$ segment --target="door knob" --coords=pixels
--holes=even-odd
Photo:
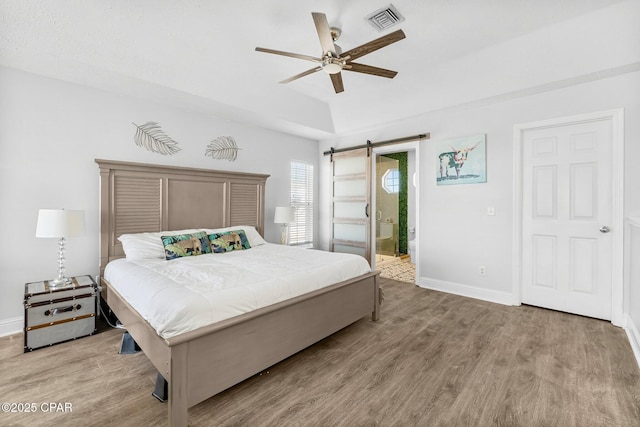
[[[607,226],[604,226],[600,227],[599,231],[602,233],[606,233],[610,232],[610,228]]]

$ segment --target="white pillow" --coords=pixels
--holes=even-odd
[[[184,230],[174,231],[152,232],[131,234],[123,234],[117,238],[122,244],[126,258],[130,260],[156,258],[165,259],[165,252],[161,237],[168,236],[194,233],[201,230],[196,229],[188,229]]]
[[[234,226],[216,229],[203,229],[208,235],[211,234],[218,233],[235,230],[244,230],[250,245],[252,247],[258,246],[267,243],[257,231],[254,226],[238,225],[239,226]]]

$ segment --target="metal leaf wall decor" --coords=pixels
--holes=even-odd
[[[137,129],[134,140],[137,145],[146,149],[146,150],[164,155],[172,155],[181,150],[177,142],[164,133],[159,124],[152,121],[150,121],[140,126],[134,123]]]
[[[232,136],[220,136],[215,139],[209,143],[205,152],[205,156],[209,156],[215,159],[221,160],[225,159],[231,161],[235,161],[237,157],[238,150],[240,150]]]

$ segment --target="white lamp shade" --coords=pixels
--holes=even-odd
[[[276,207],[274,219],[274,223],[284,224],[291,223],[295,221],[294,214],[294,207]]]
[[[54,238],[79,236],[83,234],[85,230],[84,211],[80,210],[48,209],[39,209],[36,232],[36,237],[43,238]]]

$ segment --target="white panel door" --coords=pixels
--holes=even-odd
[[[369,214],[371,194],[371,159],[366,148],[332,154],[332,182],[333,186],[332,203],[332,233],[330,247],[330,251],[353,253],[361,255],[370,262],[371,246],[370,218]]]
[[[612,220],[612,128],[610,119],[530,130],[524,133],[522,151],[523,170],[522,231],[522,303],[604,319],[611,320],[612,268],[612,241],[609,228]]]

